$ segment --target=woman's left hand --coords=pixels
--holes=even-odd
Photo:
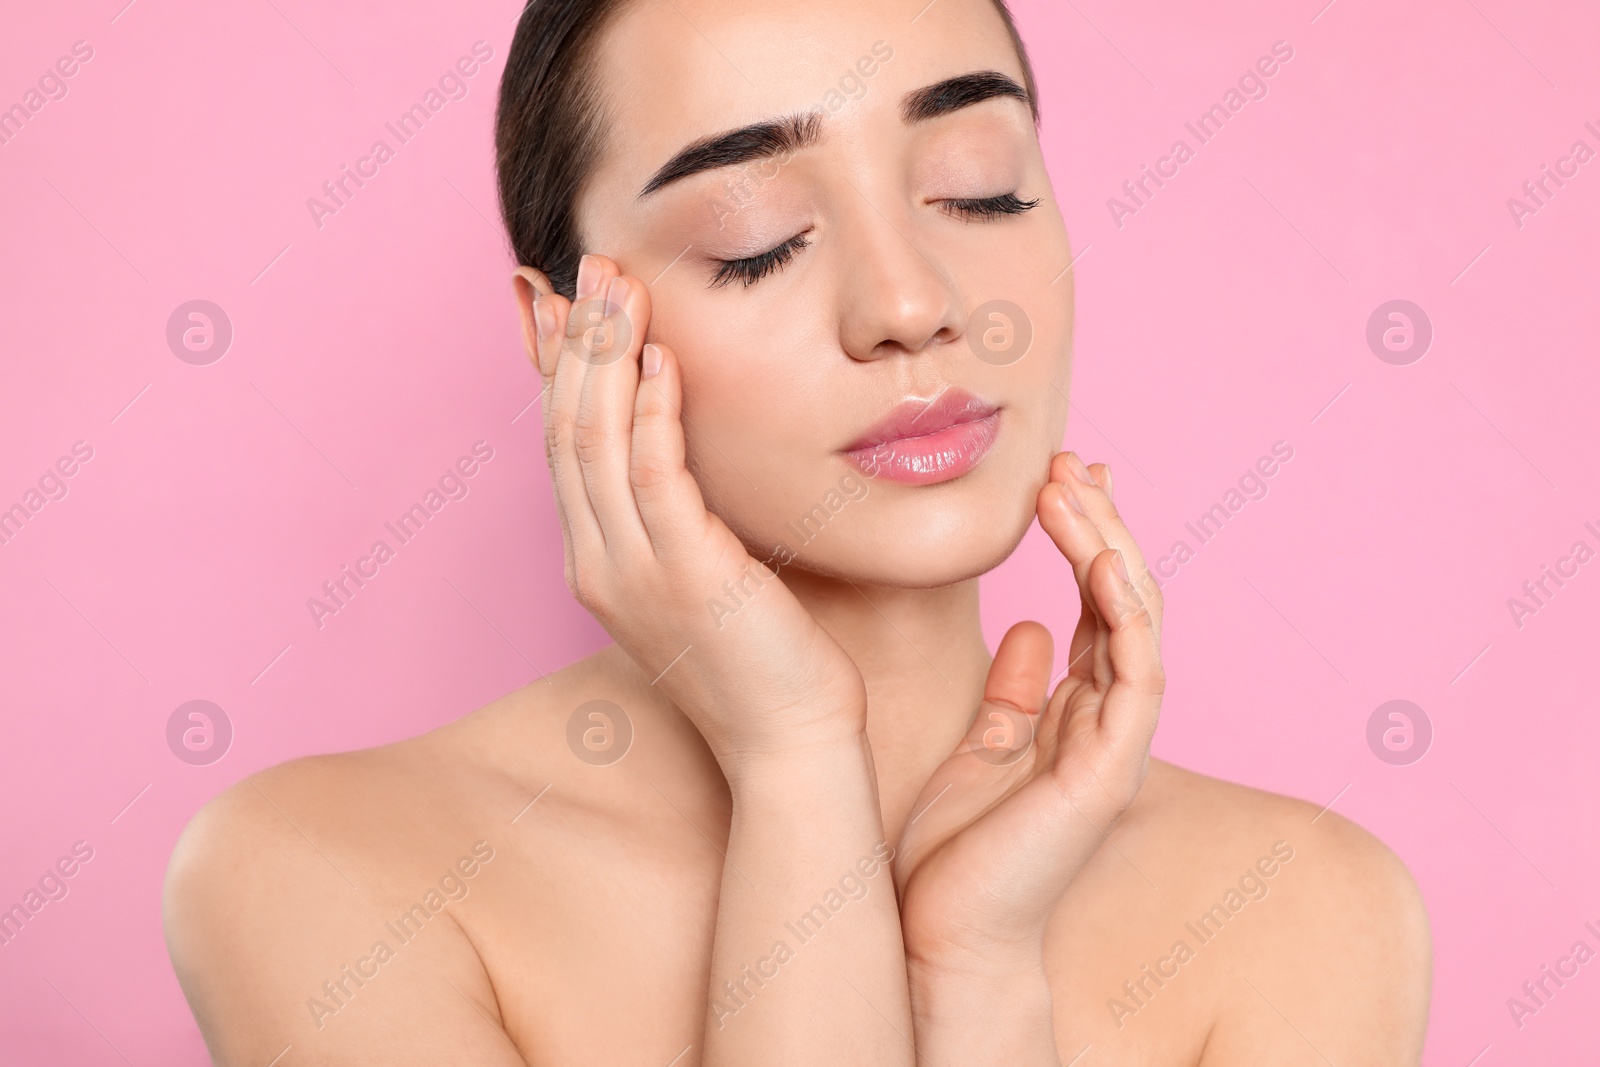
[[[1060,453],[1051,462],[1050,480],[1037,495],[1039,523],[1071,563],[1082,603],[1066,676],[1051,695],[1052,637],[1038,622],[1018,622],[1004,637],[990,667],[981,708],[966,738],[929,780],[902,835],[896,863],[907,958],[912,972],[1000,982],[1041,969],[1044,929],[1068,885],[1093,855],[1143,784],[1165,683],[1159,648],[1161,594],[1110,497],[1110,472],[1100,464],[1097,479],[1073,453]]]

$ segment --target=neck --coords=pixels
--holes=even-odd
[[[978,578],[928,590],[866,585],[786,569],[781,578],[801,603],[854,661],[863,675],[868,697],[868,735],[872,748],[886,833],[896,841],[922,788],[937,767],[955,750],[978,708],[991,659],[980,625]]]

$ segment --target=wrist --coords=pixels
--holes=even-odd
[[[781,743],[756,746],[726,746],[715,753],[736,803],[741,799],[756,799],[767,796],[789,797],[806,790],[872,774],[870,746],[863,728],[848,728],[807,736],[788,736]]]
[[[908,961],[908,983],[917,1048],[936,1062],[959,1062],[975,1065],[996,1064],[1058,1066],[1060,1062],[1055,1035],[1051,992],[1043,963],[1008,971],[996,970],[968,971],[934,968]]]
[[[905,944],[908,969],[929,980],[952,985],[986,983],[1010,984],[1043,973],[1046,916],[1034,921],[1011,915],[1012,921],[987,931],[979,931],[964,925],[953,929],[947,924],[934,925],[923,922],[907,922]]]
[[[907,977],[913,985],[941,995],[977,996],[987,999],[1002,997],[1008,993],[1048,987],[1041,945],[1032,951],[1022,949],[980,956],[967,954],[958,959],[947,953],[935,960],[917,954],[907,945]]]

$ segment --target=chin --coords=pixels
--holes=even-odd
[[[801,543],[793,523],[776,532],[768,543],[781,543],[794,553],[788,568],[862,585],[925,589],[952,585],[994,570],[1013,553],[1035,518],[1037,493],[1046,475],[1025,481],[1017,476],[1017,467],[985,464],[961,478],[936,485],[911,488],[899,486],[876,487],[851,516],[843,511],[809,541]]]

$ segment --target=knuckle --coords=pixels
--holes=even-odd
[[[642,381],[635,395],[635,412],[633,418],[635,427],[653,426],[668,416],[668,405],[659,388],[649,381]]]
[[[1159,671],[1139,670],[1118,678],[1120,683],[1125,683],[1132,692],[1147,700],[1159,701],[1164,694],[1165,686],[1165,676]]]
[[[1117,624],[1119,629],[1153,629],[1153,619],[1148,602],[1125,605],[1117,614]]]
[[[672,472],[667,464],[652,456],[645,458],[636,458],[630,467],[630,480],[636,490],[647,493],[657,493],[667,488],[672,480]]]
[[[607,599],[602,588],[602,584],[597,578],[592,569],[575,564],[567,571],[567,583],[571,594],[584,608],[598,617],[604,616],[606,612]]]
[[[604,423],[592,412],[582,412],[573,419],[572,438],[575,451],[580,461],[586,464],[596,461],[607,451],[612,437]]]
[[[547,424],[547,449],[551,452],[565,451],[572,443],[575,431],[575,418],[570,412],[559,410],[552,414]]]

